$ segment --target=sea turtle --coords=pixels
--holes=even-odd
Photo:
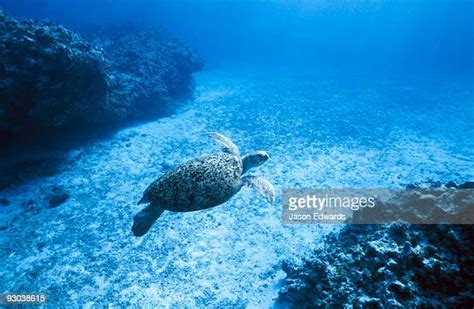
[[[273,203],[275,198],[275,191],[273,185],[267,180],[254,176],[241,176],[251,169],[260,165],[267,161],[269,157],[265,151],[256,151],[241,158],[238,147],[228,138],[216,132],[212,132],[208,135],[213,137],[222,148],[222,152],[188,161],[158,178],[148,186],[138,204],[149,203],[149,205],[134,216],[132,230],[134,236],[143,236],[165,210],[176,212],[187,212],[205,209],[217,206],[227,201],[244,186],[252,187],[262,194],[269,203]]]

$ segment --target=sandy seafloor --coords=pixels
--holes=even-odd
[[[0,207],[0,224],[9,228],[0,232],[0,292],[41,292],[49,296],[49,305],[127,305],[134,304],[176,307],[235,306],[270,307],[284,277],[279,264],[286,258],[297,258],[321,244],[321,237],[338,226],[284,226],[280,219],[281,189],[297,187],[327,188],[332,187],[402,187],[409,183],[430,180],[469,180],[474,178],[473,86],[453,81],[427,80],[423,83],[354,79],[282,78],[272,74],[250,74],[210,71],[196,75],[197,85],[195,98],[170,117],[124,129],[107,139],[76,147],[68,152],[64,166],[57,175],[32,179],[0,192],[0,198],[7,198],[12,204]],[[167,169],[192,158],[220,150],[205,133],[209,131],[218,131],[232,138],[244,153],[258,149],[268,150],[272,159],[251,173],[271,179],[277,190],[277,202],[272,206],[250,189],[245,188],[224,205],[206,211],[178,214],[166,212],[144,238],[135,238],[130,231],[133,215],[142,207],[136,205],[144,189]],[[47,188],[62,184],[70,193],[70,199],[56,208],[46,208]],[[31,199],[33,206],[25,207],[20,205]]]

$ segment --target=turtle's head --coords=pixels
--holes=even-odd
[[[263,151],[257,151],[246,155],[243,159],[243,170],[242,174],[243,174],[252,168],[259,166],[266,162],[269,158],[269,156],[267,152]]]

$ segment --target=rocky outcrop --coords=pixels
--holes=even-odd
[[[360,307],[380,308],[385,307],[412,307],[471,306],[474,302],[474,254],[474,225],[411,225],[403,223],[380,225],[347,225],[339,233],[330,235],[322,248],[314,252],[301,263],[285,262],[283,268],[287,275],[285,286],[281,289],[277,303],[283,306],[299,308],[322,307],[345,304]],[[470,203],[473,208],[474,202],[472,194],[459,194],[455,196],[460,204]]]
[[[125,25],[91,26],[83,29],[88,38],[96,45],[104,49],[111,65],[111,70],[109,77],[111,91],[106,104],[110,107],[112,119],[141,119],[155,117],[173,105],[177,100],[191,96],[194,88],[192,73],[201,70],[203,64],[196,52],[172,39],[162,30],[147,26]]]
[[[105,56],[102,50],[93,46],[76,33],[72,32],[61,26],[45,21],[37,21],[17,19],[7,15],[0,11],[0,56],[2,60],[0,64],[0,136],[4,137],[47,132],[84,123],[90,122],[94,115],[99,114],[106,97],[108,88]]]
[[[73,131],[94,129],[98,127],[108,127],[128,121],[156,117],[173,107],[175,101],[192,95],[193,85],[192,73],[202,68],[202,62],[195,52],[170,38],[162,31],[146,27],[103,27],[87,32],[89,41],[77,33],[47,21],[35,21],[14,18],[0,11],[0,113],[0,140],[10,140],[19,136],[26,137],[54,134],[62,135],[69,130]]]

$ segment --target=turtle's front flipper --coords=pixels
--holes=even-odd
[[[273,203],[275,200],[275,190],[272,184],[267,180],[266,179],[254,176],[246,176],[241,178],[241,186],[246,186],[254,188],[261,194],[264,196],[269,203]]]
[[[133,217],[134,222],[132,228],[133,234],[138,237],[142,236],[146,234],[153,224],[160,216],[164,210],[157,205],[151,204],[145,208]]]

